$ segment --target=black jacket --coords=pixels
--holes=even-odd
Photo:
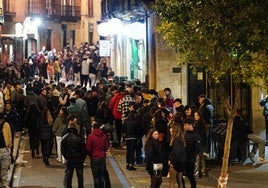
[[[186,131],[185,137],[186,145],[187,162],[190,163],[194,163],[196,158],[196,156],[201,150],[201,145],[200,136],[193,131]]]
[[[46,119],[41,115],[41,116],[38,121],[39,135],[39,139],[42,140],[53,140],[53,135],[52,128],[48,123]]]
[[[124,122],[123,127],[123,131],[125,135],[126,140],[128,138],[138,138],[138,136],[139,124],[137,119],[135,113],[131,113],[133,112],[129,113],[127,118]]]
[[[61,142],[61,151],[66,160],[75,159],[80,159],[84,160],[86,156],[85,147],[85,143],[84,139],[80,134],[79,136],[78,132],[76,128],[68,128],[67,132],[68,133],[64,135]]]
[[[161,145],[159,141],[154,139],[150,139],[152,140],[149,140],[145,148],[145,154],[146,170],[147,170],[149,175],[153,175],[154,174],[153,167],[153,163],[165,163],[164,158],[165,160],[165,154]]]
[[[173,165],[176,170],[179,169],[181,169],[180,165],[183,163],[185,163],[187,161],[187,157],[185,148],[183,143],[180,138],[176,138],[173,142],[170,149],[170,153],[168,159],[172,165]]]

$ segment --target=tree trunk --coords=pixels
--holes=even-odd
[[[218,188],[227,188],[228,174],[228,164],[229,162],[230,146],[232,134],[233,121],[233,117],[229,116],[228,119],[227,131],[225,140],[224,153],[223,159],[221,172],[220,176],[218,180]]]
[[[233,125],[234,115],[234,111],[236,111],[237,110],[239,106],[240,90],[239,84],[233,84],[232,86],[231,99],[232,101],[229,100],[228,97],[224,96],[222,98],[223,105],[228,118],[228,122],[226,135],[224,148],[224,152],[222,166],[221,172],[220,176],[218,180],[218,188],[227,188],[228,176],[228,169],[229,159],[230,149],[232,134]],[[233,98],[234,96],[234,100]]]

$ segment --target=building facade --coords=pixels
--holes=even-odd
[[[101,1],[93,0],[3,0],[3,8],[4,22],[1,26],[1,45],[0,49],[1,59],[0,67],[13,62],[20,63],[32,52],[40,52],[43,48],[50,50],[54,48],[61,51],[66,44],[75,45],[79,45],[84,42],[96,44],[99,41],[103,42],[100,48],[109,47],[108,54],[103,55],[107,60],[108,64],[116,74],[117,76],[124,77],[129,80],[133,80],[137,79],[146,84],[148,88],[160,91],[167,87],[171,88],[173,95],[182,99],[184,104],[195,104],[198,94],[206,94],[211,98],[216,110],[216,114],[219,119],[225,116],[223,110],[217,96],[217,88],[207,82],[205,70],[199,69],[196,75],[192,74],[188,65],[182,66],[178,66],[177,61],[178,57],[177,53],[166,44],[155,30],[158,21],[155,14],[152,9],[152,5],[155,0],[103,0]],[[262,116],[262,107],[259,106],[259,101],[261,97],[266,95],[266,90],[255,88],[250,88],[245,86],[241,93],[241,108],[247,117],[255,132],[264,136],[264,120]],[[36,17],[41,20],[39,26],[35,21]],[[255,82],[263,82],[259,80]]]

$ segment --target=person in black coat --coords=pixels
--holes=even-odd
[[[195,119],[194,126],[194,130],[200,137],[201,144],[201,148],[200,153],[197,154],[196,159],[195,172],[195,176],[198,177],[206,176],[206,162],[205,158],[208,157],[203,154],[206,152],[207,145],[206,132],[205,127],[205,123],[203,119],[202,120],[201,115],[199,111],[195,111],[197,112],[194,112],[194,121]]]
[[[47,110],[49,109],[46,109],[42,114],[39,119],[39,138],[41,142],[41,147],[43,158],[43,163],[44,161],[45,165],[49,165],[49,161],[48,160],[51,154],[52,149],[53,145],[53,138],[54,138],[51,125],[49,125],[47,117]]]
[[[25,120],[24,125],[25,123],[26,128],[28,128],[28,132],[29,138],[30,148],[32,152],[31,156],[35,158],[35,154],[39,155],[39,141],[40,143],[39,136],[39,119],[41,115],[41,113],[39,109],[36,104],[31,104],[28,109],[25,116]]]
[[[129,170],[136,170],[135,166],[134,168],[135,155],[135,151],[137,143],[138,131],[139,122],[138,121],[135,113],[130,111],[130,112],[127,117],[123,124],[123,132],[125,135],[126,149],[127,147],[126,158],[126,164],[127,162],[126,168]]]
[[[199,134],[197,134],[194,130],[194,119],[190,118],[186,118],[183,123],[184,127],[185,134],[184,137],[186,143],[186,147],[187,160],[185,174],[188,178],[190,182],[191,186],[191,188],[196,188],[196,181],[194,173],[196,157],[197,154],[200,153],[201,147],[201,143]],[[185,185],[184,178],[183,180],[183,184]]]
[[[161,144],[158,139],[159,138],[158,131],[155,129],[151,129],[148,134],[146,139],[145,146],[145,155],[146,169],[151,179],[151,183],[150,188],[158,188],[161,186],[162,182],[162,170],[156,171],[154,170],[153,165],[153,164],[158,163],[164,163],[164,158],[163,149],[161,146]]]
[[[64,187],[68,188],[72,186],[72,182],[73,172],[75,168],[76,170],[78,181],[78,188],[83,188],[84,186],[83,171],[83,167],[84,161],[86,157],[85,146],[85,140],[83,136],[79,134],[78,135],[78,130],[76,128],[76,123],[77,119],[75,116],[71,115],[67,118],[67,133],[63,136],[61,144],[61,151],[63,155],[66,160],[65,172],[64,183]]]
[[[104,125],[104,127],[102,129],[105,134],[106,134],[110,141],[114,140],[113,139],[112,136],[113,126],[113,122],[114,118],[112,112],[108,107],[108,105],[106,101],[101,101],[98,106],[98,109],[95,115],[94,119],[99,121],[100,123]]]
[[[170,126],[170,152],[168,157],[169,171],[170,178],[169,179],[169,187],[175,187],[175,183],[177,183],[179,188],[183,187],[183,172],[185,171],[186,167],[186,162],[187,158],[185,148],[185,144],[184,135],[182,129],[182,125],[178,123],[172,123]]]
[[[241,111],[239,110],[237,110],[234,115],[233,127],[232,131],[232,135],[230,148],[230,152],[229,159],[230,163],[240,162],[242,163],[247,159],[248,145],[248,132],[245,130],[247,126],[246,126],[244,121],[241,117]]]

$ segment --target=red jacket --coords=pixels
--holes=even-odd
[[[86,148],[86,154],[92,159],[102,158],[106,156],[106,151],[107,151],[109,147],[109,143],[107,137],[103,132],[101,129],[94,129],[92,133],[87,137]]]
[[[119,109],[117,109],[120,99],[122,99],[124,97],[123,94],[117,93],[111,98],[109,105],[109,109],[113,112],[114,119],[121,119],[122,115],[122,113],[117,110]]]

